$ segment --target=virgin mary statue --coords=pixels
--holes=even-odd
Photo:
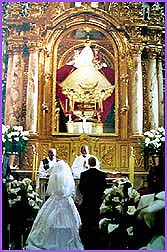
[[[112,88],[111,84],[101,72],[97,70],[97,69],[94,64],[94,55],[93,51],[90,46],[90,41],[87,41],[85,45],[85,46],[80,53],[81,54],[78,53],[77,57],[76,57],[74,65],[77,69],[70,74],[60,85],[63,89],[73,89],[78,91],[76,92],[79,92],[84,93],[84,89],[92,89],[96,87],[98,89],[111,89],[112,92],[113,90],[113,86]]]

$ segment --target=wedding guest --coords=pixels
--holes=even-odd
[[[135,240],[135,243],[136,249],[141,250],[165,250],[165,191],[160,191],[162,192],[151,194],[143,195],[140,200],[138,206],[138,208],[136,212],[136,220],[133,229],[134,237],[136,238],[140,237],[140,239],[136,242]]]
[[[8,189],[8,184],[11,172],[10,168],[9,157],[5,152],[5,148],[3,148],[2,163],[2,212],[3,216],[2,223],[2,249],[4,250],[8,250],[9,248],[9,236],[8,232],[9,216],[9,209],[8,196],[7,187]]]
[[[95,156],[90,154],[89,151],[88,146],[84,146],[86,145],[82,146],[81,147],[81,154],[75,158],[74,163],[73,161],[72,167],[71,167],[74,178],[78,179],[79,178],[80,178],[81,171],[82,172],[88,169],[88,160],[90,157],[94,157],[96,160],[96,167],[99,168],[100,168],[100,165],[98,160]]]
[[[80,217],[73,200],[71,196],[73,195],[75,189],[75,185],[74,181],[69,165],[65,161],[61,160],[54,165],[54,167],[51,167],[48,172],[50,173],[48,185],[47,190],[47,194],[50,196],[39,211],[34,222],[26,243],[26,249],[29,250],[83,250],[83,246],[79,234],[79,230],[81,223]]]
[[[161,155],[157,158],[159,158],[159,162],[157,163],[152,163],[154,164],[150,167],[148,176],[147,177],[148,183],[148,187],[150,191],[150,193],[157,193],[162,191],[165,190],[165,168],[164,170],[165,164],[165,160],[164,155],[162,152]]]

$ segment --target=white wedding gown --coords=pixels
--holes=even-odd
[[[31,230],[26,242],[26,250],[84,250],[79,234],[79,230],[81,223],[80,217],[73,200],[71,196],[75,189],[74,179],[73,179],[71,171],[67,163],[63,161],[59,161],[51,170],[48,185],[47,192],[50,196],[39,211],[34,222]]]

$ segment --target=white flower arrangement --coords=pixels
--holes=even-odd
[[[122,219],[122,217],[131,216],[135,214],[137,205],[139,201],[140,197],[140,194],[133,188],[131,182],[127,179],[129,178],[118,178],[113,181],[113,184],[111,188],[107,188],[104,192],[104,196],[102,204],[100,207],[100,213],[102,218],[99,223],[99,228],[107,228],[108,232],[109,233],[110,233],[120,226],[119,225]]]
[[[28,139],[29,131],[27,131],[23,130],[23,126],[14,126],[12,127],[8,125],[2,125],[2,139],[3,147],[5,147],[6,152],[12,152],[10,153],[19,152],[24,152],[26,151]]]
[[[148,155],[153,155],[162,153],[164,151],[165,137],[165,129],[163,127],[159,127],[156,129],[151,129],[150,131],[146,131],[144,134],[144,138],[140,140],[139,145],[140,143],[143,152]]]
[[[23,193],[26,198],[26,201],[25,204],[27,203],[34,209],[39,210],[40,206],[40,205],[42,202],[42,200],[40,198],[38,193],[33,190],[32,181],[32,180],[28,178],[24,178],[24,179],[20,181],[15,179],[13,181],[9,182],[8,191],[8,196],[9,206],[11,207],[17,203],[25,199],[23,196]]]

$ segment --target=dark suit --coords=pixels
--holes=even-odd
[[[99,219],[99,209],[102,202],[102,199],[104,191],[106,187],[106,181],[105,177],[106,177],[105,173],[95,168],[91,168],[81,173],[80,181],[79,185],[79,189],[83,197],[83,201],[82,203],[80,213],[83,226],[84,224],[89,225],[93,224],[98,225]]]
[[[9,160],[9,156],[6,154],[3,155],[2,170],[2,178],[5,178],[6,180],[7,183],[9,181],[9,177],[11,172],[10,169]]]
[[[3,155],[2,170],[2,178],[6,180],[2,184],[2,212],[3,216],[2,227],[2,248],[8,250],[9,248],[9,242],[8,238],[9,236],[7,228],[8,227],[9,219],[9,211],[8,194],[7,189],[10,173],[9,156],[6,154]]]

